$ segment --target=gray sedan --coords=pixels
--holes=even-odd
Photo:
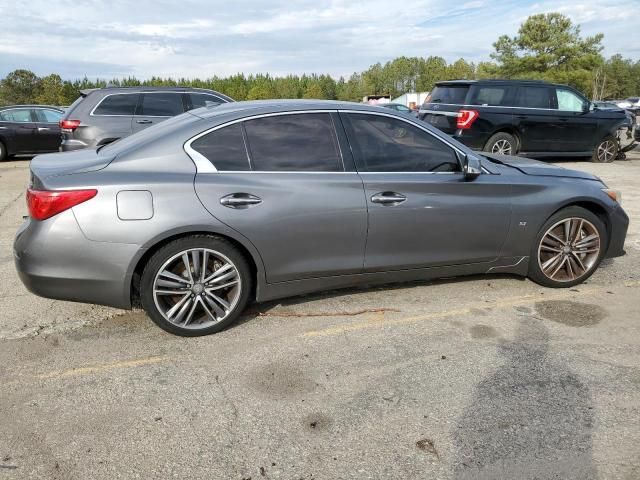
[[[526,159],[475,153],[429,125],[393,111],[359,104],[325,101],[268,101],[234,103],[191,111],[100,149],[37,156],[31,163],[31,182],[27,194],[30,216],[18,231],[14,246],[15,264],[23,282],[32,292],[45,297],[129,308],[140,304],[161,328],[179,335],[193,336],[214,333],[230,325],[250,302],[348,286],[486,273],[521,274],[547,287],[571,287],[589,278],[603,258],[621,256],[629,219],[619,204],[619,195],[592,175]]]

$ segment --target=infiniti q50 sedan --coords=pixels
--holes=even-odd
[[[474,152],[419,120],[383,108],[342,102],[283,100],[235,103],[193,110],[102,148],[38,156],[31,161],[31,183],[26,194],[30,215],[18,231],[14,246],[15,264],[23,282],[32,292],[45,297],[128,308],[141,304],[155,324],[174,334],[192,336],[217,332],[236,320],[248,303],[347,286],[486,273],[518,274],[547,287],[571,287],[589,278],[603,258],[621,256],[629,219],[619,204],[619,194],[592,175],[526,159]]]

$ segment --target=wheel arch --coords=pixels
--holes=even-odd
[[[542,225],[550,218],[557,213],[562,210],[569,207],[575,206],[583,208],[589,211],[595,215],[604,223],[607,233],[607,243],[605,251],[608,249],[612,231],[612,223],[606,208],[602,203],[590,198],[576,198],[568,201],[564,204],[557,208],[547,216]]]
[[[517,151],[521,149],[522,141],[521,134],[517,127],[510,125],[501,125],[493,130],[489,135],[485,144],[482,148],[486,148],[489,141],[495,134],[500,133],[506,133],[512,135],[516,139],[517,143]]]
[[[195,226],[188,228],[183,228],[168,232],[151,240],[141,249],[136,257],[131,261],[125,283],[125,295],[128,299],[132,307],[141,307],[139,291],[141,277],[145,266],[154,253],[167,244],[175,240],[196,235],[203,235],[216,236],[224,239],[239,249],[248,261],[255,282],[249,299],[255,299],[257,295],[257,290],[262,288],[265,280],[264,264],[257,250],[247,238],[241,238],[236,232],[215,230],[202,226]]]

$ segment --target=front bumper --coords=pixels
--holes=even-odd
[[[624,245],[629,224],[629,218],[621,206],[618,205],[611,211],[609,216],[610,226],[610,235],[609,244],[604,258],[612,258],[625,255]]]
[[[105,305],[120,308],[131,308],[131,303],[129,287],[132,279],[127,273],[128,266],[139,250],[139,245],[91,241],[84,236],[71,209],[44,221],[26,220],[16,234],[13,251],[15,264],[19,277],[27,289],[37,295],[48,298]]]

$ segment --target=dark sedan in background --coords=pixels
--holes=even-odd
[[[59,123],[64,114],[64,110],[58,107],[38,105],[17,105],[13,106],[0,107],[0,162],[10,156],[20,154],[32,154],[53,152],[57,151],[60,144],[61,134]]]

